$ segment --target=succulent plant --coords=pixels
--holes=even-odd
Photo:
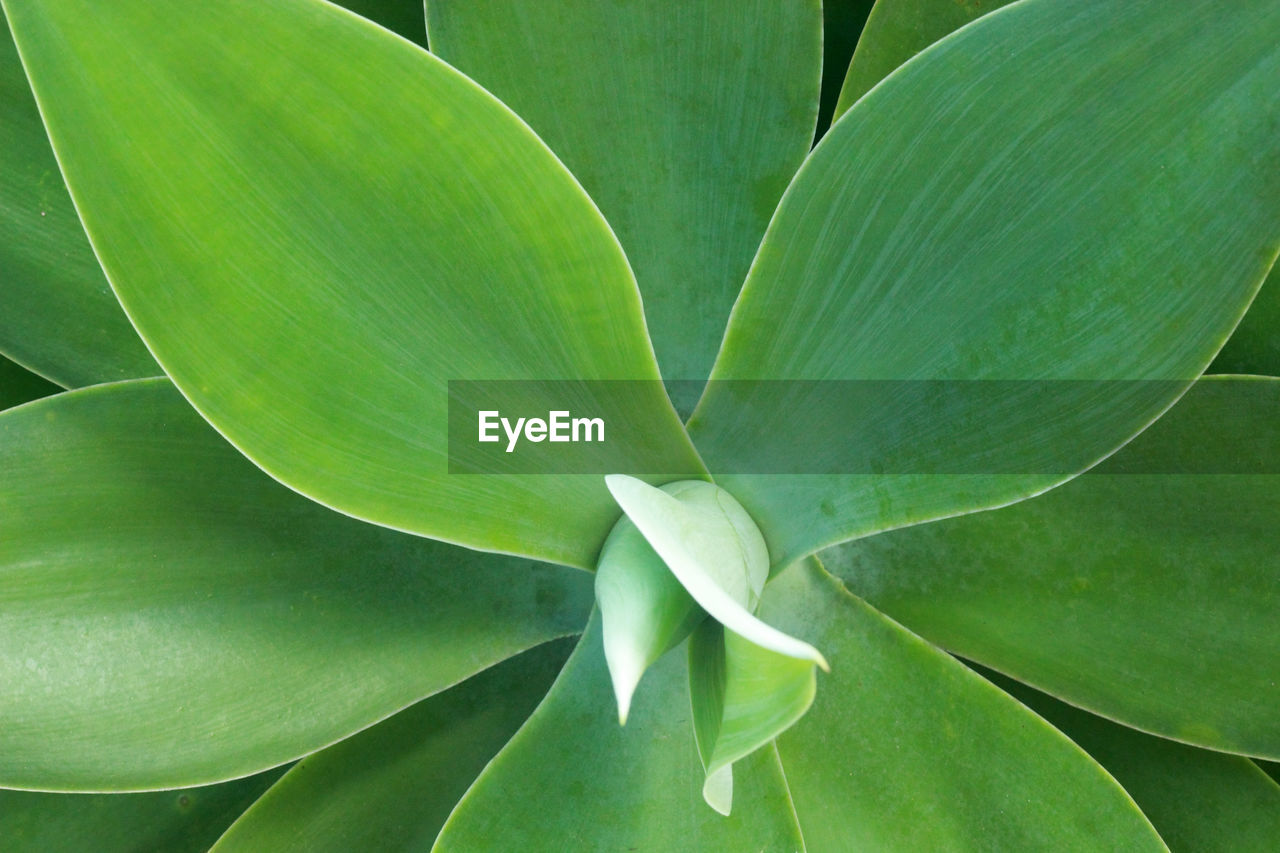
[[[1276,849],[1280,844],[1280,641],[1280,285],[1263,283],[1280,250],[1280,1],[878,0],[849,59],[828,49],[861,26],[868,4],[788,0],[443,0],[272,0],[0,0],[12,33],[0,56],[0,408],[0,847],[6,850],[591,850]]]

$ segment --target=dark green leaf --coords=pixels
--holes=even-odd
[[[824,134],[833,120],[838,117],[837,104],[842,91],[842,84],[845,78],[868,16],[874,5],[874,0],[823,0],[824,37],[823,42],[823,73],[821,95],[821,105],[817,124],[819,137]]]
[[[825,552],[826,562],[856,593],[932,641],[1088,709],[1149,731],[1212,748],[1280,757],[1280,642],[1275,615],[1280,611],[1280,499],[1275,462],[1280,456],[1280,379],[1203,379],[1163,418],[1098,469],[1046,495],[1007,508],[886,533]]]
[[[823,679],[811,711],[776,742],[808,851],[891,850],[1097,850],[1163,850],[1158,836],[1122,789],[1095,762],[1045,722],[955,660],[916,637],[849,594],[832,578],[805,560],[772,580],[761,613],[831,651],[832,673]]]
[[[300,762],[227,832],[215,849],[219,853],[238,851],[336,851],[428,850],[455,805],[487,763],[516,731],[543,697],[573,645],[567,640],[534,649],[500,664],[373,727]]]
[[[843,539],[1024,499],[1084,470],[1148,425],[1200,374],[1241,317],[1280,247],[1280,5],[1259,0],[1224,5],[1210,0],[1025,0],[964,28],[892,75],[830,132],[794,180],[767,234],[735,312],[711,384],[689,426],[708,466],[762,526],[777,565]],[[1001,399],[975,403],[948,422],[914,417],[900,406],[853,411],[841,422],[808,419],[839,392],[821,380],[1013,380]],[[1019,474],[957,476],[839,467],[840,452],[879,458],[917,452],[946,460],[972,449]],[[820,452],[836,454],[836,464],[811,476],[785,468]],[[1049,448],[1056,468],[1015,467]],[[780,477],[761,470],[757,461],[783,469]]]
[[[0,35],[0,275],[0,351],[51,379],[70,387],[161,373],[120,308],[89,245],[58,168],[8,27]]]
[[[60,392],[62,388],[25,369],[9,359],[0,356],[0,409],[6,409],[36,399]]]
[[[1231,853],[1280,849],[1280,787],[1247,759],[1196,748],[1146,735],[1067,705],[1006,678],[983,673],[1069,736],[1107,769],[1134,798],[1174,853],[1186,851]]]
[[[135,794],[56,794],[0,790],[0,844],[7,853],[60,853],[64,851],[92,851],[96,853],[139,853],[143,851],[161,851],[165,853],[205,853],[231,823],[279,777],[282,771],[275,770],[243,779],[205,787]]]
[[[731,307],[777,201],[807,152],[813,136],[820,84],[822,14],[819,0],[633,0],[623,3],[594,0],[428,0],[428,21],[433,50],[487,87],[527,119],[583,183],[619,235],[644,293],[646,316],[665,378],[703,380],[710,370]]]
[[[132,790],[207,783],[261,770],[322,747],[530,646],[580,629],[591,599],[589,575],[460,549],[354,521],[298,496],[255,469],[203,422],[166,380],[141,380],[66,393],[0,415],[0,649],[0,784],[49,790]]]
[[[426,48],[427,46],[425,12],[423,0],[341,0],[341,5]]]
[[[546,850],[746,850],[791,851],[803,848],[774,750],[764,749],[735,766],[734,814],[724,818],[702,803],[703,776],[694,741],[687,695],[684,654],[668,654],[651,669],[635,699],[627,726],[620,727],[614,712],[598,617],[593,617],[583,638],[546,699],[521,730],[486,769],[446,823],[436,847],[437,851],[518,850],[532,846]]]
[[[211,0],[198,4],[121,0],[3,0],[53,142],[91,239],[126,309],[170,377],[203,415],[258,465],[296,490],[355,517],[465,545],[589,567],[617,514],[599,477],[449,476],[447,461],[448,380],[658,379],[634,281],[618,243],[581,187],[517,116],[439,59],[339,8],[312,0]],[[649,380],[629,395],[579,401],[594,416],[651,435],[649,447],[614,445],[616,468],[697,476],[702,469],[660,384]]]
[[[1275,266],[1245,316],[1207,372],[1272,375],[1280,375],[1280,266]]]
[[[878,0],[865,26],[847,71],[835,110],[835,118],[839,117],[877,83],[919,52],[959,28],[998,8],[1008,5],[1013,0]]]

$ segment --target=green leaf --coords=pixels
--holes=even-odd
[[[256,470],[203,422],[166,380],[140,380],[65,393],[0,415],[0,578],[5,614],[0,630],[0,785],[53,790],[118,791],[203,784],[261,770],[318,749],[532,645],[579,630],[590,603],[590,578],[583,573],[467,551],[357,522],[303,499]]]
[[[822,53],[822,12],[819,0],[681,0],[677,12],[669,0],[632,0],[624,3],[593,0],[489,0],[427,0],[432,49],[495,93],[531,124],[582,181],[622,240],[644,295],[646,315],[664,377],[702,381],[708,375],[732,305],[775,206],[811,146],[818,103]],[[688,386],[690,410],[700,382]]]
[[[856,593],[937,644],[1085,708],[1145,730],[1210,748],[1274,757],[1280,756],[1280,689],[1276,613],[1280,611],[1280,497],[1274,465],[1280,450],[1280,378],[1203,379],[1163,418],[1101,467],[1046,495],[1011,507],[888,533],[825,552],[826,562]]]
[[[812,703],[817,688],[813,662],[783,655],[759,646],[709,619],[701,623],[689,639],[690,689],[696,738],[707,778],[703,797],[714,808],[728,815],[731,796],[716,798],[713,783],[721,774],[730,774],[733,763],[755,752],[800,719]]]
[[[603,544],[595,575],[596,601],[601,613],[603,645],[618,707],[619,723],[625,726],[634,692],[645,670],[667,651],[684,640],[705,615],[630,519],[623,515]]]
[[[130,0],[3,0],[53,141],[90,238],[127,311],[177,387],[218,430],[273,477],[320,502],[367,521],[480,548],[589,567],[617,514],[599,477],[449,476],[447,454],[448,380],[658,379],[634,281],[622,251],[590,199],[522,121],[476,85],[431,55],[335,6],[310,0],[212,0],[196,5]],[[617,446],[614,469],[697,475],[702,469],[659,382],[647,381],[626,397],[604,394],[579,401],[594,416],[651,434],[651,446]]]
[[[1236,373],[1245,374],[1280,375],[1280,266],[1275,266],[1243,319],[1210,367],[1208,372],[1225,374]]]
[[[0,410],[9,408],[36,399],[60,392],[62,388],[27,370],[9,359],[0,356]]]
[[[0,292],[0,352],[48,378],[66,386],[80,386],[103,381],[157,375],[161,372],[120,308],[94,256],[61,177],[8,27],[0,35],[0,266],[4,279]]]
[[[620,727],[611,709],[611,685],[602,649],[600,619],[593,617],[583,638],[545,700],[507,746],[490,763],[447,821],[435,848],[440,851],[527,850],[531,843],[544,850],[742,850],[803,850],[783,778],[773,750],[762,750],[735,766],[734,815],[725,818],[701,804],[702,772],[692,734],[683,654],[668,654],[652,668],[635,700],[627,727]]]
[[[761,535],[741,505],[723,489],[707,483],[689,483],[700,488],[683,500],[626,475],[611,475],[605,478],[616,501],[693,599],[717,621],[747,639],[778,653],[814,663],[826,669],[828,665],[819,650],[782,632],[753,616],[768,572],[769,558]]]
[[[511,737],[543,697],[573,646],[567,639],[526,652],[473,677],[299,763],[230,828],[214,849],[218,853],[237,851],[356,851],[427,850],[455,805],[488,762]]]
[[[53,853],[57,851],[93,851],[97,853],[135,853],[139,851],[163,851],[167,853],[204,853],[246,808],[282,774],[278,770],[208,787],[135,794],[61,794],[0,790],[0,838],[7,853]]]
[[[1146,735],[1067,705],[1006,678],[983,673],[1065,733],[1103,765],[1132,796],[1172,850],[1231,853],[1280,849],[1280,787],[1247,759],[1199,749]]]
[[[794,180],[766,236],[737,306],[712,379],[689,428],[717,481],[739,499],[764,531],[777,566],[844,539],[1023,499],[1088,468],[1149,424],[1198,376],[1238,322],[1280,248],[1280,104],[1280,11],[1274,3],[1140,0],[1026,0],[965,27],[893,74],[828,134]],[[809,419],[842,393],[828,381],[1011,380],[1003,398],[974,394],[952,422],[918,418],[901,406],[850,411],[845,420]],[[975,448],[1014,474],[952,476],[842,467],[841,453],[880,459],[915,453],[953,462]],[[1055,469],[1016,467],[1049,449],[1055,456]],[[808,456],[835,453],[832,465],[808,474]]]
[[[848,68],[835,109],[835,118],[839,118],[861,97],[884,78],[919,52],[954,31],[988,13],[1009,4],[1014,0],[877,0],[864,28]]]
[[[1164,850],[1154,830],[1116,782],[1082,751],[1038,717],[954,659],[916,637],[849,594],[834,579],[804,561],[772,580],[761,613],[830,650],[833,667],[808,714],[776,741],[808,851],[883,850],[1094,850],[1103,838],[1109,850]]]
[[[425,11],[423,0],[341,0],[340,5],[391,30],[399,35],[416,43],[423,47],[427,47]]]

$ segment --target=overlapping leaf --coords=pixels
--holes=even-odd
[[[167,381],[143,379],[66,393],[0,414],[0,646],[0,783],[8,787],[98,791],[131,790],[199,784],[262,770],[322,747],[534,644],[581,629],[590,600],[590,578],[576,571],[472,552],[368,525],[325,509],[277,484],[242,458],[196,415]]]
[[[610,680],[603,654],[598,616],[594,618],[550,693],[521,730],[485,770],[449,818],[434,849],[452,851],[525,849],[533,843],[545,850],[599,849],[604,850],[793,850],[804,849],[774,750],[762,750],[735,766],[733,815],[723,817],[701,803],[702,771],[695,746],[687,696],[683,655],[672,653],[654,665],[636,696],[627,727],[619,727],[612,705]]]
[[[61,177],[8,27],[0,35],[0,270],[4,276],[0,292],[0,351],[64,386],[80,386],[102,381],[159,375],[160,371],[117,303],[91,249]]]
[[[0,356],[0,410],[5,409],[36,399],[60,392],[61,388],[29,371],[7,358]]]
[[[607,4],[594,0],[490,0],[428,0],[431,49],[498,95],[532,125],[584,184],[618,234],[637,275],[661,370],[667,379],[703,380],[709,372],[732,304],[777,201],[809,149],[817,110],[822,53],[822,7],[816,0],[680,0],[638,0]],[[688,408],[696,401],[697,382],[675,387],[691,391]]]
[[[1280,248],[1280,100],[1280,9],[1271,3],[1159,2],[1155,0],[1027,0],[968,26],[889,77],[828,134],[793,182],[767,234],[732,319],[711,384],[689,426],[705,460],[760,524],[778,564],[843,539],[1025,498],[1088,467],[1152,422],[1205,367],[1239,320]],[[914,417],[911,407],[870,408],[815,422],[809,411],[830,410],[835,381],[993,380],[1010,383],[998,399],[954,389],[967,406],[947,422]],[[911,466],[916,456],[942,466],[956,462],[968,475],[943,476]],[[1055,464],[1042,469],[1036,460],[1047,451]]]
[[[1101,839],[1116,850],[1163,850],[1159,837],[1123,790],[1092,759],[1046,723],[959,663],[848,594],[837,581],[803,561],[774,579],[760,613],[828,650],[833,666],[808,714],[778,739],[777,745],[808,851],[984,849],[1096,849]]]
[[[1009,679],[988,674],[995,682],[1063,731],[1103,765],[1132,795],[1172,851],[1264,851],[1280,847],[1280,787],[1247,759],[1196,748],[1140,733],[1064,704]]]
[[[609,227],[572,177],[520,119],[469,80],[429,54],[334,6],[309,0],[215,0],[197,6],[124,0],[106,6],[89,0],[7,0],[4,4],[69,185],[99,256],[124,306],[169,375],[203,415],[260,466],[298,491],[359,518],[469,545],[588,567],[617,513],[598,477],[448,476],[447,380],[658,379],[634,281]],[[659,383],[651,380],[626,397],[586,395],[576,402],[592,416],[645,433],[650,442],[612,445],[614,469],[696,475],[702,470]]]
[[[428,850],[454,806],[487,763],[508,740],[542,698],[573,645],[567,640],[534,649],[496,666],[373,727],[300,762],[227,832],[215,847],[215,853],[239,851],[373,851]]]
[[[55,851],[93,851],[97,853],[135,853],[139,851],[163,851],[167,853],[206,853],[226,828],[280,776],[282,771],[271,771],[254,776],[207,787],[134,794],[53,794],[0,789],[0,842],[8,853],[51,853]]]
[[[857,593],[935,643],[1080,705],[1145,730],[1212,748],[1272,757],[1280,757],[1280,682],[1280,640],[1275,625],[1280,603],[1280,492],[1275,461],[1280,453],[1280,378],[1211,378],[1200,381],[1167,415],[1096,470],[1048,494],[1011,507],[887,533],[825,551],[825,562]]]

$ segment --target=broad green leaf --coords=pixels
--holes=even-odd
[[[964,666],[848,594],[834,579],[804,561],[772,580],[761,613],[830,651],[833,669],[823,681],[812,709],[776,742],[809,853],[856,850],[1096,850],[1104,840],[1107,849],[1130,851],[1165,849],[1153,829],[1118,784],[1081,750],[1034,714]]]
[[[706,0],[603,2],[596,0],[427,0],[431,48],[500,97],[531,124],[581,180],[621,239],[643,292],[646,313],[662,373],[668,379],[704,380],[709,372],[732,305],[775,206],[810,147],[818,106],[822,53],[822,12],[819,0]],[[695,402],[698,383],[675,386],[693,391],[686,410]]]
[[[831,123],[843,110],[837,111],[837,104],[842,91],[842,85],[868,16],[874,5],[873,0],[823,0],[823,72],[821,92],[821,104],[817,124],[819,137],[825,133]]]
[[[423,0],[341,0],[341,5],[424,47],[427,47],[425,12]]]
[[[60,392],[62,388],[27,370],[9,359],[0,356],[0,409],[6,409],[36,399]]]
[[[715,796],[715,780],[730,773],[733,763],[763,747],[801,718],[813,701],[816,689],[814,662],[783,655],[759,646],[709,619],[702,622],[692,634],[689,645],[690,688],[696,739],[707,778],[703,797],[714,808],[727,815],[732,796]]]
[[[860,98],[881,80],[925,48],[963,26],[994,10],[1009,4],[1013,0],[877,0],[862,32],[845,77],[835,109],[835,118],[839,118]]]
[[[1141,733],[1067,705],[1006,678],[983,673],[1073,739],[1105,767],[1132,796],[1172,850],[1229,853],[1280,849],[1280,788],[1248,759],[1199,749]]]
[[[0,352],[48,378],[66,386],[80,386],[103,381],[157,375],[161,372],[120,308],[98,264],[66,190],[8,28],[0,34],[0,275]]]
[[[1026,0],[965,27],[889,77],[828,134],[796,177],[770,226],[731,322],[711,383],[689,428],[717,481],[739,499],[764,530],[775,565],[784,565],[819,547],[886,529],[1009,503],[1047,489],[1096,463],[1154,420],[1205,367],[1241,317],[1280,248],[1280,30],[1280,5],[1262,0],[1225,4],[1204,0]],[[872,407],[818,419],[843,392],[831,381],[862,387],[869,380],[913,382],[944,379],[964,406],[949,420],[913,417],[910,406]],[[942,476],[911,467],[876,468],[876,461],[914,455],[973,473]],[[1004,381],[1004,396],[968,391],[964,379]],[[1043,454],[1054,455],[1054,467],[1038,467]]]
[[[589,567],[617,514],[599,477],[448,475],[447,453],[448,380],[658,379],[635,284],[621,249],[589,198],[523,122],[483,90],[435,57],[342,9],[314,0],[211,0],[197,5],[139,0],[3,0],[58,155],[91,240],[126,310],[182,394],[232,443],[279,480],[314,499],[359,518],[461,544]],[[702,469],[659,382],[647,381],[628,396],[593,397],[589,386],[579,403],[606,422],[643,431],[651,443],[612,447],[618,469],[697,475]]]
[[[612,710],[611,687],[603,652],[599,618],[593,617],[583,638],[545,700],[507,746],[491,762],[449,818],[436,844],[436,851],[521,850],[533,845],[544,850],[746,850],[791,851],[804,849],[774,750],[762,750],[735,766],[733,815],[723,817],[701,803],[702,772],[692,734],[683,654],[668,654],[652,668],[635,700],[627,727],[620,727]]]
[[[96,853],[137,853],[141,851],[162,851],[166,853],[205,853],[221,834],[282,774],[279,770],[207,787],[133,794],[61,794],[0,790],[0,844],[7,853],[60,853],[64,851],[92,851]]]
[[[703,487],[701,500],[682,500],[635,478],[612,474],[605,479],[614,498],[693,599],[717,621],[751,641],[777,653],[808,661],[827,669],[827,664],[819,650],[766,624],[753,615],[770,565],[763,539],[742,507],[726,491],[710,484],[690,484]]]
[[[1085,708],[1145,730],[1216,749],[1280,758],[1280,682],[1280,639],[1275,615],[1280,611],[1280,499],[1275,462],[1280,454],[1280,378],[1203,379],[1163,418],[1099,468],[1050,493],[1015,506],[883,534],[824,552],[826,563],[856,593],[933,642]]]
[[[1208,372],[1226,374],[1236,373],[1280,376],[1280,265],[1273,267],[1270,275],[1242,320],[1225,346],[1211,365]]]
[[[567,639],[526,652],[473,677],[299,763],[230,828],[214,849],[218,853],[238,851],[336,851],[429,850],[450,812],[488,762],[511,737],[543,697],[573,645]]]
[[[0,668],[0,783],[7,787],[61,790],[119,791],[202,784],[262,770],[318,749],[530,646],[579,630],[590,602],[590,578],[579,572],[468,551],[354,521],[300,497],[259,472],[203,422],[166,380],[140,380],[65,393],[0,415]]]

